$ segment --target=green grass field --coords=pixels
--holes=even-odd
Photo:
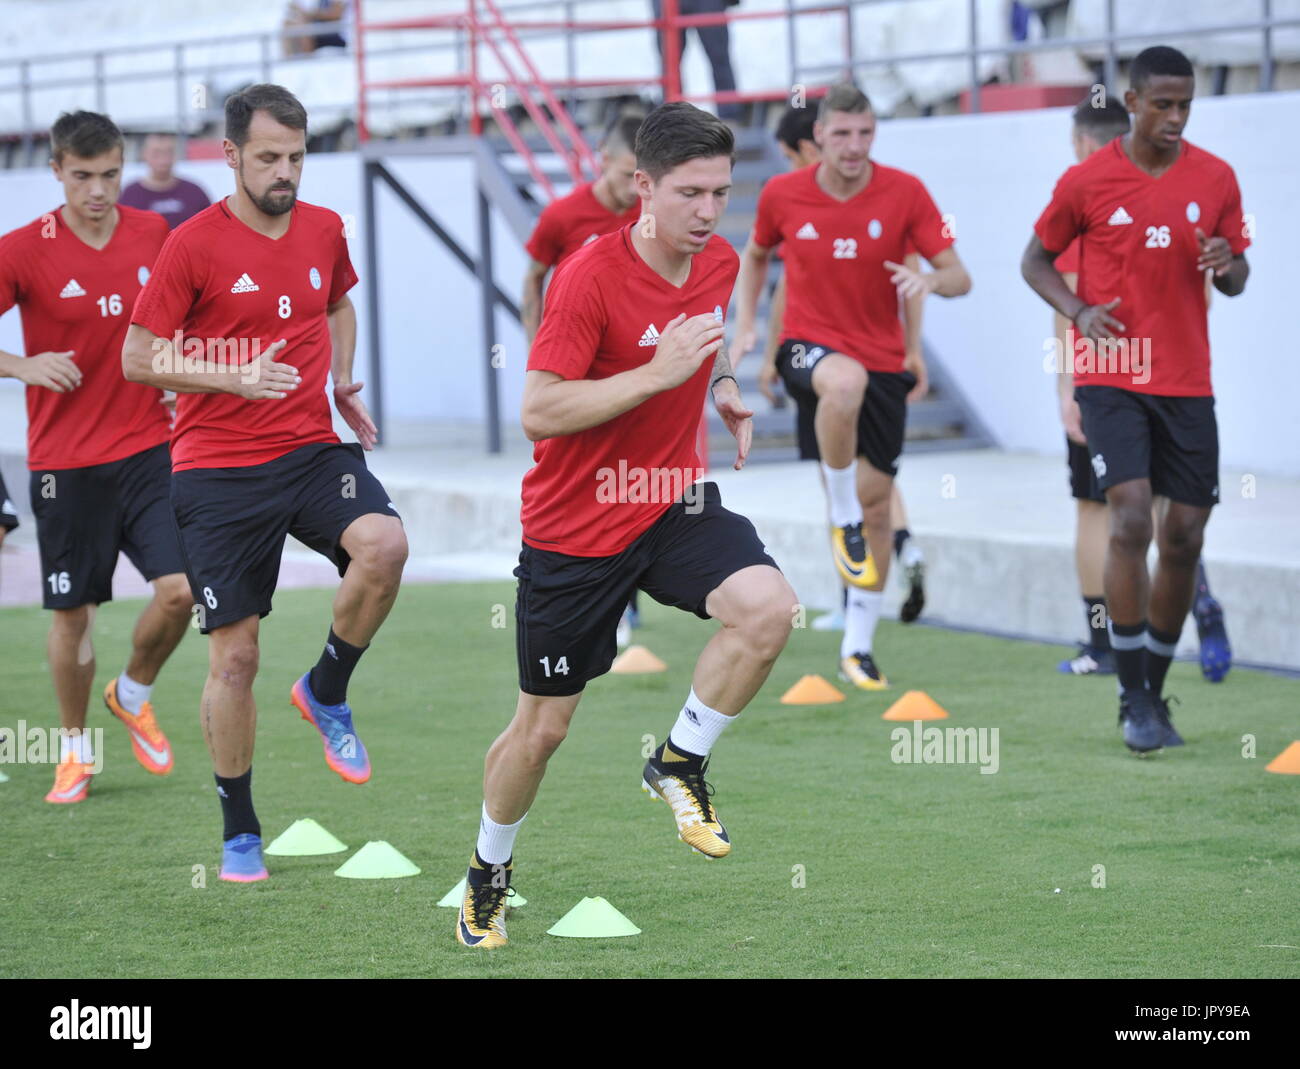
[[[434,904],[462,875],[477,832],[483,753],[514,711],[514,627],[493,628],[493,606],[514,607],[512,586],[496,583],[409,587],[354,678],[350,697],[376,770],[366,786],[347,785],[325,767],[318,738],[287,703],[290,682],[316,659],[328,625],[330,591],[282,592],[263,628],[254,794],[267,842],[297,818],[311,815],[351,847],[385,838],[423,868],[418,878],[361,882],[331,875],[347,855],[268,859],[272,879],[249,887],[219,881],[221,818],[196,710],[206,663],[206,640],[189,634],[155,689],[155,706],[177,754],[173,774],[156,779],[134,763],[126,734],[94,698],[89,726],[105,728],[105,766],[85,803],[61,808],[41,802],[53,779],[50,766],[8,766],[0,792],[0,975],[9,977],[242,976],[475,976],[1300,977],[1300,844],[1295,833],[1300,777],[1268,774],[1263,765],[1300,734],[1300,683],[1236,669],[1221,686],[1204,684],[1195,665],[1174,664],[1169,689],[1184,699],[1175,716],[1189,746],[1141,761],[1126,752],[1115,725],[1114,681],[1057,676],[1059,648],[883,623],[876,650],[895,690],[826,707],[784,707],[777,699],[803,673],[833,674],[839,636],[798,630],[765,689],[717,747],[710,776],[735,848],[729,859],[709,863],[676,839],[669,810],[638,790],[644,735],[663,739],[687,691],[694,658],[713,626],[652,604],[639,638],[671,666],[662,676],[602,678],[591,685],[516,845],[515,885],[530,902],[509,918],[510,946],[494,953],[469,952],[453,941],[454,911]],[[945,724],[1000,729],[1000,769],[987,776],[975,765],[895,765],[885,706],[909,688],[924,689],[953,714]],[[45,615],[37,608],[0,611],[5,647],[3,726],[55,722],[44,658]],[[584,895],[603,895],[644,930],[639,938],[565,941],[544,932]],[[120,666],[139,602],[105,605],[97,627],[98,691]],[[1244,734],[1256,736],[1257,759],[1242,758]],[[206,887],[194,888],[194,865],[206,865]],[[1093,887],[1095,866],[1104,865],[1105,888]]]

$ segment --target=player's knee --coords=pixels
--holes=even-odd
[[[773,584],[770,594],[758,601],[743,615],[740,629],[752,654],[763,661],[774,661],[786,646],[793,626],[797,600],[792,590],[783,581],[779,584]]]
[[[260,657],[258,645],[250,640],[240,640],[226,644],[219,650],[212,651],[211,674],[225,685],[235,690],[250,690],[257,673]]]
[[[528,725],[524,733],[524,746],[527,759],[530,764],[537,765],[545,764],[567,737],[567,722],[561,718],[541,716]]]
[[[878,498],[867,499],[861,502],[862,506],[864,527],[870,530],[884,530],[890,528],[890,502],[888,494]]]
[[[1173,523],[1166,521],[1162,526],[1159,542],[1159,551],[1162,560],[1189,568],[1194,567],[1201,554],[1203,546],[1203,528],[1198,524]]]
[[[409,549],[404,530],[399,523],[386,523],[366,533],[352,554],[353,560],[366,574],[374,582],[396,585],[408,556]]]
[[[71,609],[59,609],[52,612],[51,628],[52,632],[68,638],[79,640],[85,637],[90,629],[93,617],[90,606],[84,605]]]
[[[175,575],[161,578],[155,582],[155,599],[162,611],[171,618],[188,618],[193,608],[192,593],[184,576]]]
[[[1126,505],[1112,506],[1110,542],[1113,547],[1123,552],[1144,554],[1151,541],[1152,527],[1149,507],[1137,507]]]

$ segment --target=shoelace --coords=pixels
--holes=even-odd
[[[704,776],[709,764],[707,758],[701,765],[698,773],[670,773],[683,785],[677,793],[684,789],[686,796],[683,800],[693,808],[698,815],[695,820],[701,823],[714,823],[716,819],[710,799],[715,792],[713,786],[705,781]],[[679,816],[683,815],[674,803],[674,811]]]
[[[478,927],[486,929],[499,927],[499,923],[508,895],[513,892],[510,887],[503,888],[495,887],[490,879],[480,885],[472,887],[473,916],[472,921]]]

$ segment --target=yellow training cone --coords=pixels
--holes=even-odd
[[[786,691],[780,700],[783,704],[806,705],[826,704],[845,701],[845,695],[820,675],[805,675]]]
[[[613,663],[610,670],[612,673],[627,674],[637,674],[654,673],[666,671],[668,665],[642,645],[633,645],[626,649]]]
[[[950,714],[924,692],[914,690],[905,692],[881,717],[886,720],[897,721],[935,720],[948,718]]]

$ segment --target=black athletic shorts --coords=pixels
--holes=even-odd
[[[0,474],[0,528],[8,532],[19,526],[19,522],[14,503],[9,498],[2,474]]]
[[[1218,439],[1213,397],[1176,397],[1145,394],[1108,386],[1081,386],[1075,388],[1075,399],[1079,404],[1092,467],[1101,490],[1135,479],[1150,479],[1152,493],[1193,507],[1210,508],[1219,502]]]
[[[918,381],[911,372],[888,373],[872,371],[868,373],[868,384],[860,412],[858,426],[857,455],[864,457],[875,469],[896,477],[904,443],[907,411],[906,396]],[[809,341],[790,339],[782,343],[777,355],[777,370],[797,408],[797,434],[801,460],[820,460],[815,431],[816,394],[812,384],[812,375],[815,365],[822,357],[835,350]]]
[[[335,563],[341,576],[351,559],[338,541],[351,522],[366,514],[397,515],[385,489],[366,466],[360,444],[317,443],[301,447],[266,463],[247,467],[197,468],[176,472],[172,479],[171,502],[186,562],[185,567],[199,615],[200,630],[204,633],[254,615],[265,617],[271,610],[287,533]]]
[[[1105,496],[1097,485],[1096,475],[1093,470],[1088,447],[1074,441],[1066,435],[1067,451],[1067,462],[1070,474],[1070,486],[1072,498],[1106,504]]]
[[[524,544],[514,574],[518,580],[516,611],[517,651],[521,691],[537,696],[563,696],[581,693],[587,682],[607,672],[616,656],[616,629],[631,594],[639,588],[661,603],[709,618],[704,606],[708,595],[738,570],[755,565],[776,567],[749,519],[723,508],[717,484],[703,483],[703,506],[698,498],[674,502],[654,524],[618,555],[602,557],[580,557],[542,550]]]
[[[42,574],[43,605],[47,609],[65,610],[112,600],[112,580],[121,550],[147,581],[184,571],[183,558],[173,525],[168,498],[171,470],[168,446],[164,443],[113,462],[80,468],[30,472],[30,500],[36,522]]]

